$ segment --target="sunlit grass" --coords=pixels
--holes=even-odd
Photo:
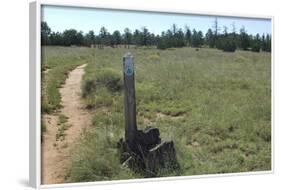
[[[178,160],[181,167],[180,174],[159,173],[158,176],[179,175],[192,175],[237,172],[271,170],[271,58],[269,53],[256,53],[244,51],[237,51],[233,53],[227,53],[214,49],[203,48],[198,51],[191,48],[169,49],[163,51],[152,48],[130,49],[116,48],[94,49],[72,48],[58,48],[68,56],[61,62],[59,56],[54,61],[52,56],[57,50],[53,47],[47,47],[46,54],[50,69],[46,79],[51,87],[46,87],[45,92],[51,96],[47,98],[49,105],[57,107],[60,100],[55,90],[48,89],[53,86],[57,87],[66,78],[60,76],[58,81],[57,76],[84,61],[88,64],[82,85],[89,81],[93,80],[95,85],[84,98],[85,102],[94,112],[92,119],[93,128],[76,148],[73,154],[72,165],[69,181],[91,181],[135,178],[146,177],[121,167],[116,146],[117,141],[124,136],[124,122],[123,89],[113,90],[106,83],[122,80],[123,72],[122,57],[128,50],[133,54],[135,62],[136,95],[138,128],[143,129],[149,125],[159,127],[162,139],[170,139],[174,141]],[[113,73],[102,82],[96,85],[97,76],[109,70]],[[72,64],[60,70],[58,65],[62,62]],[[83,55],[81,59],[76,58],[79,54]],[[52,79],[56,80],[55,84],[51,84]]]

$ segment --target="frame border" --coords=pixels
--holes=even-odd
[[[31,2],[29,5],[30,10],[29,11],[29,58],[30,62],[29,71],[29,117],[29,180],[30,186],[36,188],[40,187],[41,179],[41,142],[40,138],[41,134],[41,91],[40,86],[41,88],[41,47],[41,39],[40,25],[41,19],[41,2]]]

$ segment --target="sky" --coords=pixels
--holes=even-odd
[[[172,24],[176,24],[178,28],[184,29],[185,25],[192,29],[200,30],[205,34],[209,28],[213,28],[215,16],[192,15],[184,14],[177,14],[155,13],[148,12],[126,11],[111,10],[87,8],[83,8],[65,7],[44,5],[42,8],[42,21],[46,21],[51,30],[57,32],[62,32],[67,29],[75,29],[84,33],[86,33],[91,30],[94,30],[95,34],[99,33],[101,27],[103,26],[111,33],[116,30],[118,30],[122,33],[127,26],[132,31],[146,27],[151,32],[155,34],[161,34],[162,31],[166,31],[171,28]],[[244,26],[247,32],[254,35],[258,33],[262,35],[263,33],[267,34],[267,33],[271,34],[271,19],[263,19],[231,17],[217,17],[221,34],[225,25],[228,29],[228,33],[232,31],[232,24],[235,23],[237,33]]]

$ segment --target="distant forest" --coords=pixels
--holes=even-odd
[[[222,28],[219,27],[217,18],[213,22],[213,27],[208,29],[205,36],[202,31],[194,29],[192,30],[187,26],[183,29],[177,27],[174,23],[168,31],[164,31],[159,35],[152,34],[145,26],[132,32],[129,28],[125,28],[121,33],[118,29],[111,33],[104,27],[101,27],[100,31],[96,32],[92,30],[85,34],[81,31],[78,31],[74,29],[68,29],[61,33],[61,32],[53,32],[46,22],[41,22],[41,45],[68,46],[84,46],[102,48],[105,46],[109,46],[113,48],[121,46],[121,45],[130,49],[130,45],[141,46],[155,46],[159,49],[187,47],[193,47],[197,48],[204,47],[217,48],[229,52],[234,52],[237,48],[257,52],[264,51],[271,52],[271,35],[267,34],[259,35],[261,34],[252,35],[247,33],[246,29],[243,26],[237,33],[235,23],[232,24],[232,28],[230,30],[225,26]]]

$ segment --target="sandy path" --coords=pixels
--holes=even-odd
[[[58,115],[44,115],[43,119],[46,125],[47,131],[44,133],[42,147],[42,184],[48,184],[61,183],[65,182],[68,168],[70,161],[71,149],[78,140],[84,130],[90,126],[91,119],[90,114],[84,107],[80,94],[80,88],[82,77],[84,73],[84,67],[87,65],[85,64],[78,67],[69,73],[69,75],[64,84],[60,90],[61,95],[62,107],[59,114],[62,114],[68,117],[68,119],[66,124],[70,126],[67,130],[64,131],[66,138],[57,140],[56,135],[60,127],[58,124]]]

